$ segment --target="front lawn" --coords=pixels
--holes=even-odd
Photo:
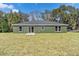
[[[28,36],[22,33],[0,33],[0,55],[47,55],[45,56],[50,55],[50,56],[55,55],[79,55],[79,33],[75,33],[70,32],[66,33],[37,33],[36,35],[32,36]]]

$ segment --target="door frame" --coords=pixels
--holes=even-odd
[[[29,33],[34,33],[34,26],[29,26]]]

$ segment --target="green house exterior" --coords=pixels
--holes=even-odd
[[[13,32],[26,33],[48,33],[61,32],[67,32],[67,26],[69,25],[65,24],[62,24],[55,22],[41,21],[31,21],[29,22],[20,23],[16,24],[13,24]]]
[[[41,13],[37,12],[39,13],[35,12],[34,12],[28,15],[30,16],[28,17],[29,21],[28,22],[22,21],[21,22],[16,24],[12,24],[13,26],[13,32],[26,33],[47,33],[60,32],[67,32],[67,26],[69,25],[65,24],[62,24],[57,21],[57,22],[44,21],[48,19],[43,19],[41,15]],[[47,17],[47,16],[46,15],[46,17]]]

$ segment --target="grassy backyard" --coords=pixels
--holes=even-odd
[[[21,34],[17,33],[0,33],[0,55],[51,55],[49,56],[54,55],[79,55],[79,33],[75,33],[70,32],[66,33],[40,33],[33,36],[28,36],[24,34],[20,33]]]

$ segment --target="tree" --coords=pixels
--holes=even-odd
[[[70,6],[61,5],[59,8],[52,10],[52,19],[53,17],[52,21],[56,21],[56,18],[59,17],[60,17],[60,23],[62,23],[69,24],[69,28],[74,29],[76,29],[77,25],[76,27],[77,23],[79,10],[74,7]]]
[[[9,31],[12,31],[12,24],[18,23],[19,22],[23,22],[24,20],[24,22],[29,20],[27,19],[28,15],[20,12],[18,12],[18,13],[10,11],[11,12],[7,14],[7,18],[8,22]]]
[[[41,13],[42,17],[45,21],[51,21],[52,17],[51,16],[51,11],[47,10],[45,10],[45,11]]]
[[[7,20],[4,13],[0,11],[0,32],[3,32],[8,31]]]
[[[20,14],[15,12],[9,11],[11,12],[7,14],[7,18],[8,22],[9,31],[12,31],[12,24],[17,23],[20,21]]]
[[[7,19],[4,18],[1,23],[1,28],[2,32],[8,32],[8,24]]]

